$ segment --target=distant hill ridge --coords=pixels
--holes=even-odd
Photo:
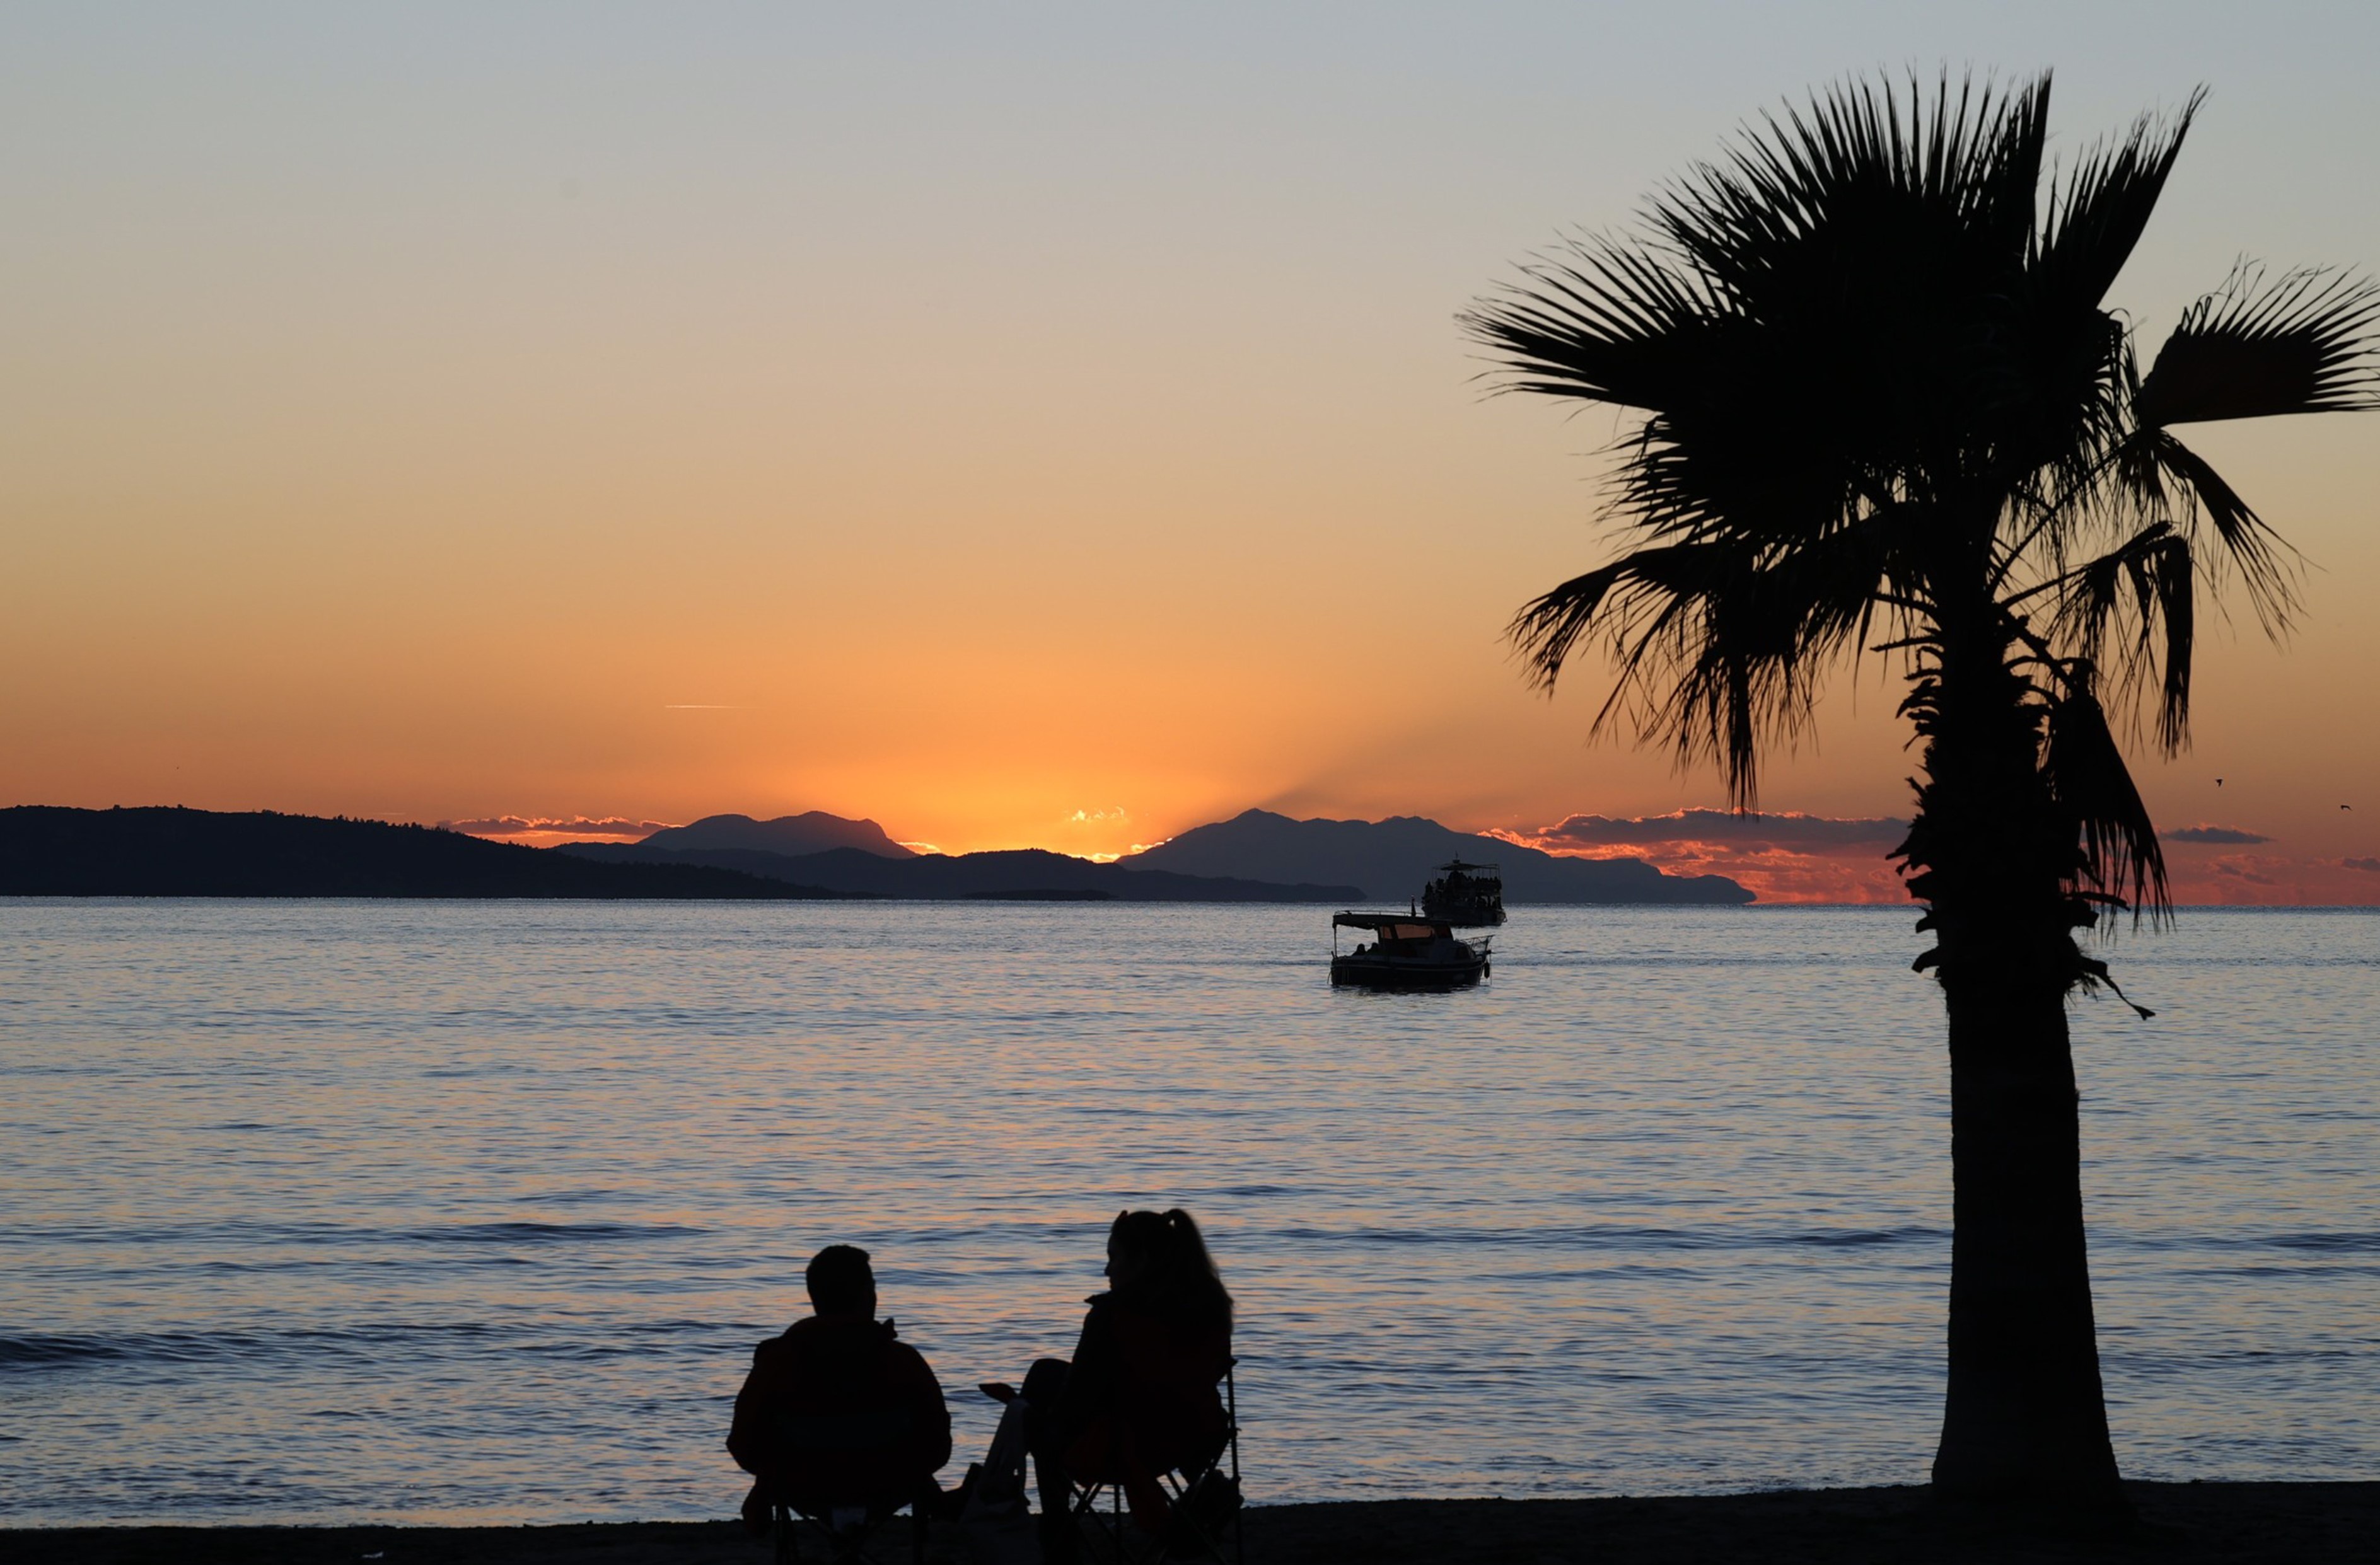
[[[601,864],[423,826],[262,812],[224,813],[177,807],[90,809],[31,806],[0,809],[0,895],[93,896],[776,900],[831,897],[832,892],[719,867],[672,864]]]
[[[1454,856],[1500,862],[1509,903],[1742,904],[1753,894],[1723,876],[1671,877],[1637,859],[1568,859],[1408,817],[1379,821],[1298,820],[1259,809],[1187,831],[1154,849],[1109,864],[1039,849],[920,855],[892,841],[876,823],[813,812],[765,821],[735,815],[711,817],[635,843],[581,843],[540,850],[419,826],[261,812],[221,813],[176,807],[97,810],[20,806],[0,809],[0,895],[637,898],[860,897],[1077,901],[1401,904],[1415,896],[1437,866]],[[796,855],[743,843],[839,842],[837,846]]]
[[[739,813],[709,816],[682,827],[664,828],[636,845],[674,852],[754,851],[795,857],[849,847],[887,858],[903,859],[917,856],[913,850],[891,839],[875,820],[843,818],[816,810],[763,821]]]
[[[1231,819],[1196,828],[1119,863],[1135,868],[1167,869],[1187,874],[1346,881],[1362,884],[1375,900],[1403,903],[1417,895],[1437,867],[1455,857],[1500,864],[1506,904],[1688,904],[1740,905],[1755,900],[1753,893],[1725,876],[1670,876],[1639,858],[1586,859],[1557,855],[1483,835],[1459,832],[1425,818],[1399,817],[1375,822],[1318,819],[1301,820],[1254,807]]]
[[[1403,903],[1415,898],[1438,867],[1451,858],[1488,859],[1503,865],[1507,903],[1743,904],[1754,894],[1725,876],[1670,876],[1637,858],[1584,859],[1555,855],[1410,817],[1379,821],[1298,819],[1255,808],[1232,819],[1195,828],[1155,848],[1106,865],[1038,848],[956,855],[916,854],[892,842],[874,821],[854,821],[819,812],[760,822],[741,815],[716,816],[632,843],[572,843],[551,851],[604,862],[702,865],[826,887],[848,894],[916,899],[1016,897],[1036,900],[1108,898],[1120,901]],[[815,842],[831,836],[848,840],[824,851],[791,853],[763,843]]]
[[[746,849],[675,850],[648,841],[633,844],[572,843],[547,851],[600,862],[702,865],[823,886],[846,894],[908,899],[1110,900],[1123,902],[1318,903],[1343,904],[1363,899],[1360,888],[1349,883],[1281,883],[1254,877],[1213,877],[1104,864],[1038,848],[957,855],[915,855],[896,859],[850,846],[797,856]]]

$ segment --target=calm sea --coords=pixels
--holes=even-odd
[[[1904,910],[1523,909],[1500,936],[1493,982],[1473,993],[1392,998],[1330,989],[1318,909],[1124,906],[0,902],[0,1517],[11,1522],[692,1518],[730,1514],[743,1488],[720,1443],[749,1346],[800,1313],[800,1263],[831,1240],[875,1252],[884,1304],[953,1393],[962,1462],[988,1440],[992,1407],[970,1388],[1068,1347],[1118,1207],[1183,1205],[1200,1216],[1242,1310],[1240,1388],[1252,1498],[1585,1494],[1923,1481],[1937,1419],[1949,1195],[1941,1017]],[[2119,944],[2118,972],[2155,1020],[2086,1001],[2075,1009],[2101,1340],[2119,1457],[2140,1477],[2365,1478],[2380,1460],[2380,914],[2221,911]]]

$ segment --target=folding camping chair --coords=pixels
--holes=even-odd
[[[1089,1535],[1093,1565],[1142,1565],[1158,1560],[1204,1559],[1214,1565],[1245,1565],[1241,1477],[1234,1356],[1225,1373],[1226,1439],[1211,1460],[1156,1474],[1166,1494],[1169,1511],[1162,1530],[1153,1535],[1138,1528],[1127,1507],[1122,1476],[1074,1481],[1070,1507],[1077,1527]]]
[[[930,1514],[941,1494],[932,1478],[921,1474],[906,1481],[888,1480],[868,1463],[900,1448],[910,1420],[904,1409],[863,1404],[823,1413],[780,1413],[774,1421],[780,1450],[805,1455],[804,1476],[789,1474],[771,1486],[771,1511],[777,1565],[796,1565],[806,1534],[833,1565],[889,1565],[880,1553],[882,1534],[904,1509],[909,1513],[912,1565],[924,1565]]]

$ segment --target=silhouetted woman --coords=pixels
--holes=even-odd
[[[1078,1540],[1069,1509],[1074,1481],[1121,1483],[1137,1524],[1154,1530],[1166,1515],[1167,1500],[1159,1474],[1211,1462],[1223,1449],[1230,1428],[1219,1388],[1231,1364],[1232,1302],[1220,1281],[1197,1227],[1186,1211],[1119,1213],[1108,1238],[1108,1292],[1092,1296],[1073,1360],[1042,1359],[1034,1364],[1023,1387],[1039,1495],[1045,1560],[1071,1560]]]

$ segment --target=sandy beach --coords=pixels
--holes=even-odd
[[[2140,1519],[2131,1529],[2092,1537],[2024,1527],[1931,1506],[1922,1487],[1891,1487],[1668,1498],[1404,1500],[1253,1507],[1246,1517],[1247,1556],[1253,1565],[1314,1565],[1350,1560],[1420,1565],[1591,1560],[1617,1565],[1835,1562],[2154,1561],[2363,1562],[2380,1549],[2380,1483],[2338,1484],[2129,1484]],[[0,1534],[0,1552],[19,1565],[321,1565],[364,1560],[444,1565],[759,1565],[769,1550],[733,1523],[461,1528],[385,1526],[14,1529]],[[939,1527],[929,1548],[934,1565],[959,1565],[965,1554],[955,1528]],[[885,1558],[905,1559],[905,1537]]]

